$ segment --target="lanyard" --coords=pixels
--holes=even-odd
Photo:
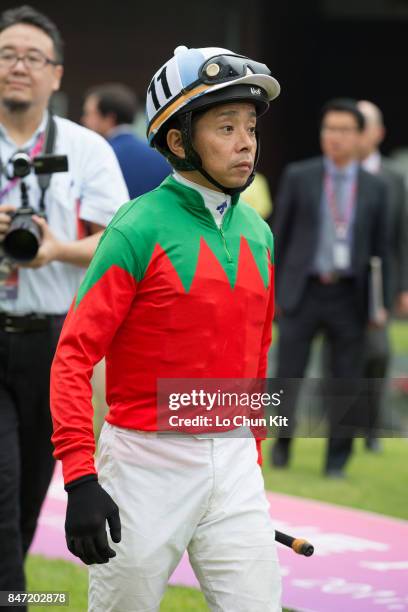
[[[346,237],[354,207],[356,196],[357,184],[354,178],[347,201],[343,217],[339,213],[339,207],[334,190],[332,177],[328,174],[326,174],[325,181],[325,189],[327,198],[330,208],[335,227],[337,237],[344,240]]]
[[[45,139],[45,132],[42,132],[39,136],[36,143],[33,147],[28,153],[29,157],[32,159],[38,155],[41,151],[43,147]],[[19,181],[20,179],[17,177],[8,181],[4,188],[0,190],[0,201],[2,201],[5,195],[7,195]]]
[[[40,135],[36,144],[29,154],[32,159],[34,157],[43,150],[44,154],[49,155],[54,153],[57,131],[56,121],[50,111],[49,114],[46,130]],[[45,209],[45,195],[50,184],[51,178],[51,174],[43,174],[37,175],[37,179],[41,193],[39,205],[39,210],[44,213]],[[10,183],[6,185],[4,189],[0,191],[0,202],[4,196],[4,191],[7,187],[6,193],[8,193],[17,181],[22,179],[11,179]],[[1,168],[1,158],[0,156],[0,170]]]

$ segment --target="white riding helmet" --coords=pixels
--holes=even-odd
[[[220,185],[206,173],[201,164],[201,160],[191,144],[191,117],[194,110],[209,108],[214,105],[236,101],[249,101],[255,104],[258,116],[262,115],[269,108],[269,102],[280,94],[280,86],[266,65],[237,54],[227,49],[213,47],[194,49],[179,45],[174,52],[174,56],[156,72],[147,90],[146,110],[147,114],[147,136],[150,146],[155,147],[168,158],[177,170],[198,170],[215,185],[227,192],[243,190],[253,180],[254,172],[242,189],[229,190]],[[170,121],[176,117],[179,118],[183,142],[186,152],[186,158],[181,160],[172,154],[168,149],[163,136]]]

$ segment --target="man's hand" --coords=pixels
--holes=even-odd
[[[111,538],[115,543],[119,543],[121,539],[121,525],[118,506],[100,485],[96,479],[83,481],[82,478],[65,486],[68,493],[68,502],[65,525],[66,538],[67,546],[71,553],[78,557],[87,565],[107,563],[109,559],[116,556],[116,552],[109,546],[106,531],[106,520],[109,525]]]
[[[7,233],[11,220],[10,214],[16,211],[16,207],[8,204],[0,204],[0,242],[4,241],[5,234]]]
[[[397,314],[406,317],[408,316],[408,291],[404,291],[399,294],[397,302]]]
[[[371,320],[369,323],[369,327],[376,328],[381,328],[385,326],[388,320],[388,311],[384,308],[379,309],[379,310],[375,320]]]
[[[19,263],[19,266],[27,268],[39,268],[53,261],[72,264],[81,267],[87,267],[90,263],[102,234],[103,228],[96,224],[90,224],[91,235],[82,239],[65,242],[58,240],[53,233],[45,219],[33,214],[32,218],[39,227],[42,234],[42,239],[40,247],[35,258],[29,262]]]
[[[45,219],[33,214],[32,218],[39,227],[41,231],[42,237],[41,243],[39,249],[35,258],[28,262],[18,264],[22,267],[33,268],[39,268],[59,258],[61,250],[61,242],[56,239]]]

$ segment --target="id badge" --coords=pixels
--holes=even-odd
[[[334,266],[336,270],[345,270],[350,268],[351,260],[350,248],[347,242],[343,241],[337,241],[334,243],[333,252]]]

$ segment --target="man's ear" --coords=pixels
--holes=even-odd
[[[181,159],[185,159],[186,156],[182,139],[181,131],[173,128],[168,131],[167,136],[167,144],[170,151],[175,155]]]
[[[59,90],[64,71],[63,65],[59,64],[55,66],[54,67],[54,76],[52,89],[54,93],[55,92]]]
[[[102,114],[103,119],[104,119],[106,124],[109,126],[108,129],[112,129],[118,125],[117,113],[111,112],[103,116]]]

